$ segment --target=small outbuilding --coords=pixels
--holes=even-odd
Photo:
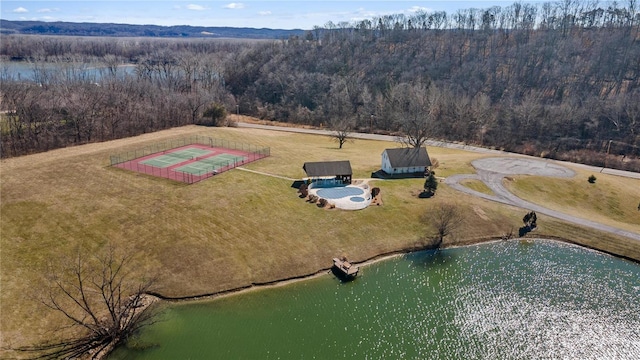
[[[387,174],[392,175],[405,174],[409,175],[414,174],[426,174],[429,170],[432,164],[426,149],[427,148],[422,147],[418,148],[401,148],[385,149],[382,154],[382,165],[381,169]]]
[[[308,177],[312,179],[312,181],[332,178],[347,184],[351,184],[352,178],[352,171],[350,163],[347,159],[346,161],[337,161],[315,162],[308,162],[304,163],[303,168]]]

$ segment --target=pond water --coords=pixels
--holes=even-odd
[[[109,359],[318,359],[337,358],[360,359],[497,359],[534,359],[555,358],[588,359],[638,359],[640,353],[640,265],[578,247],[551,241],[509,241],[436,251],[419,252],[378,262],[360,269],[361,274],[354,282],[342,283],[330,275],[278,287],[247,292],[210,301],[171,304],[164,307],[159,320],[130,342],[128,346],[117,349]]]

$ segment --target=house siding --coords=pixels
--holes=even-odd
[[[387,173],[393,173],[394,169],[392,168],[388,157],[386,153],[387,152],[383,152],[382,159],[382,170]]]
[[[388,174],[423,173],[428,170],[428,166],[401,166],[393,167],[389,155],[386,149],[382,154],[381,168],[384,172]],[[428,157],[428,153],[427,155],[425,149],[426,161],[430,163]]]

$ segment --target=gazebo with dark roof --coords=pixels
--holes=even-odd
[[[303,168],[309,178],[322,178],[335,177],[335,179],[340,180],[345,183],[351,183],[352,179],[352,170],[349,160],[343,161],[310,162],[304,163]]]

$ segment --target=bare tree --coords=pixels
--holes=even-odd
[[[420,83],[413,85],[405,83],[395,86],[391,91],[391,104],[399,127],[405,135],[398,138],[398,141],[409,147],[418,148],[422,146],[427,140],[432,127],[438,115],[438,108],[437,103],[440,95],[434,86],[426,86]]]
[[[491,108],[491,100],[486,94],[480,93],[473,98],[472,102],[472,106],[473,122],[475,126],[477,136],[479,137],[479,142],[481,146],[484,145],[484,135],[491,129],[494,115]]]
[[[342,149],[343,145],[349,141],[349,137],[352,132],[352,123],[354,122],[347,119],[343,119],[332,122],[330,126],[332,131],[330,137],[334,140],[339,143],[339,148]]]
[[[17,349],[36,354],[36,358],[45,359],[95,358],[122,342],[142,327],[151,323],[155,313],[143,307],[145,295],[152,285],[153,281],[144,281],[136,279],[131,271],[132,263],[132,255],[119,255],[111,245],[103,254],[92,256],[81,250],[72,259],[68,259],[57,266],[53,266],[46,278],[48,285],[39,297],[39,301],[47,308],[61,315],[66,321],[60,328],[76,328],[75,336],[59,341]]]
[[[352,103],[350,100],[352,91],[350,91],[348,82],[345,78],[340,78],[331,84],[330,93],[328,98],[327,111],[327,115],[330,119],[329,126],[332,132],[330,137],[338,142],[340,150],[343,146],[349,139],[349,135],[353,130],[355,123],[355,114]]]
[[[440,247],[444,238],[452,233],[464,222],[464,218],[459,207],[450,203],[440,203],[437,207],[427,210],[422,217],[423,224],[431,226],[436,229],[436,234],[433,236],[434,242],[433,246],[436,248]]]

